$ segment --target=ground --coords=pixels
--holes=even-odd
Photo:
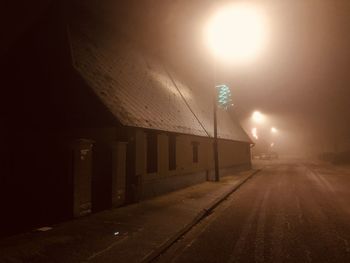
[[[194,228],[164,254],[158,258],[158,262],[350,262],[350,190],[350,170],[317,163],[295,160],[292,161],[266,162],[267,166],[261,172],[257,174],[227,200],[211,215]]]
[[[249,171],[222,178],[220,182],[207,182],[129,206],[110,210],[53,226],[51,230],[42,232],[34,231],[6,238],[0,240],[0,262],[127,262],[265,262],[350,262],[350,167],[339,167],[313,161],[297,160],[277,160],[255,163],[254,168],[261,168],[260,172]]]

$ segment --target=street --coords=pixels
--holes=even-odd
[[[157,259],[158,262],[350,262],[350,205],[348,201],[350,197],[350,171],[345,169],[340,170],[324,165],[299,161],[278,161],[274,162],[268,162],[263,171],[257,174],[219,206],[214,212],[195,227]]]
[[[0,44],[1,99],[0,200],[1,215],[0,234],[0,263],[74,263],[78,262],[101,263],[156,263],[309,262],[350,262],[350,34],[350,0],[268,1],[98,1],[64,0],[14,1],[6,0],[1,9],[2,40]]]

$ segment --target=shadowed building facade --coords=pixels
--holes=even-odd
[[[4,119],[2,158],[4,171],[1,175],[1,190],[5,223],[4,233],[61,221],[70,218],[134,202],[208,180],[214,179],[212,94],[205,88],[196,85],[173,70],[168,62],[162,60],[137,42],[121,34],[109,32],[108,28],[83,17],[66,20],[54,12],[48,15],[13,47],[3,61],[2,71],[6,86],[1,106]],[[224,110],[219,108],[218,115],[219,158],[221,175],[250,168],[250,140],[237,121]]]

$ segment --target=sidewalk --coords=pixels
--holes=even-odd
[[[128,206],[106,211],[53,226],[53,229],[45,232],[30,232],[0,240],[0,262],[112,262],[140,262],[151,258],[154,253],[178,236],[203,215],[207,209],[211,209],[234,189],[253,174],[257,170],[253,170],[222,178],[220,182],[207,182]]]

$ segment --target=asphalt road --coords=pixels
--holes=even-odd
[[[162,262],[294,262],[350,262],[350,172],[337,170],[331,167],[318,164],[295,161],[284,162],[280,161],[269,165],[251,179],[217,208],[213,213],[194,228],[155,261]]]

